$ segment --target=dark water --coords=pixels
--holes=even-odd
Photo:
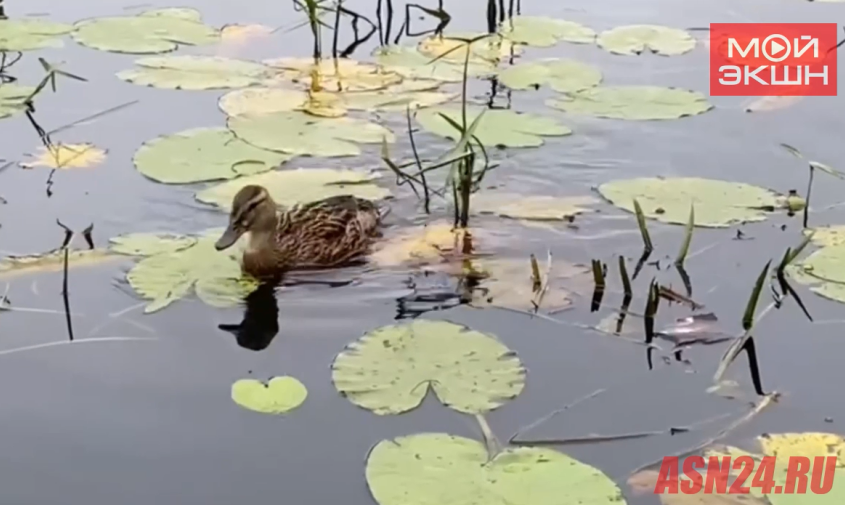
[[[431,430],[478,438],[475,422],[428,400],[418,411],[398,417],[378,417],[340,398],[331,384],[329,364],[344,345],[367,331],[394,321],[398,297],[408,294],[403,275],[378,277],[347,287],[297,286],[279,294],[279,334],[264,352],[243,349],[216,325],[239,322],[243,309],[220,310],[186,299],[154,315],[143,315],[137,300],[120,281],[132,261],[70,272],[71,303],[77,337],[144,337],[156,340],[60,345],[10,353],[3,350],[65,340],[67,331],[62,313],[14,312],[0,313],[0,483],[5,504],[99,504],[371,503],[363,476],[366,451],[381,439]],[[9,202],[0,208],[0,251],[32,254],[59,246],[62,235],[56,219],[79,231],[93,221],[98,245],[118,234],[143,231],[192,232],[224,224],[224,216],[195,204],[192,196],[202,185],[166,186],[147,180],[134,170],[130,157],[144,140],[190,128],[224,124],[215,102],[222,92],[182,92],[139,87],[115,79],[114,72],[131,67],[133,57],[90,50],[67,40],[63,49],[27,54],[12,73],[28,84],[40,77],[36,54],[90,80],[86,83],[68,81],[38,99],[37,119],[47,131],[135,99],[136,105],[54,135],[54,142],[92,142],[110,152],[99,168],[56,174],[50,199],[45,192],[46,171],[9,168],[0,175],[0,192]],[[489,179],[516,191],[557,195],[582,194],[606,180],[644,175],[687,175],[738,180],[783,191],[805,188],[806,171],[776,144],[784,141],[833,166],[840,164],[843,106],[840,97],[809,98],[788,109],[758,114],[743,113],[740,98],[712,98],[717,110],[680,121],[641,123],[571,117],[543,106],[547,91],[513,93],[511,107],[557,117],[576,132],[573,136],[548,140],[543,148],[497,152],[501,166]],[[426,314],[497,334],[529,368],[527,388],[518,398],[488,416],[493,430],[503,439],[544,414],[602,387],[609,390],[532,433],[537,437],[560,438],[657,430],[686,425],[722,413],[741,414],[754,397],[744,355],[727,375],[740,383],[746,399],[728,400],[705,393],[724,346],[688,349],[689,366],[656,358],[654,371],[647,368],[645,349],[569,325],[560,325],[510,312],[459,308]],[[773,431],[841,431],[844,339],[841,306],[798,288],[818,324],[809,323],[791,301],[759,324],[757,348],[764,390],[784,393],[780,402],[734,434],[740,438]],[[553,16],[581,22],[599,30],[622,24],[651,23],[687,28],[715,22],[831,21],[845,13],[845,6],[789,0],[750,0],[695,3],[660,0],[553,2],[523,0],[523,14]],[[696,300],[717,314],[727,331],[737,331],[747,297],[763,264],[800,240],[800,221],[781,215],[742,229],[755,240],[732,241],[733,231],[696,230],[691,251],[718,244],[687,261]],[[632,218],[605,204],[601,213],[578,220],[579,230],[544,231],[505,225],[509,250],[526,257],[531,253],[583,263],[597,257],[608,263],[616,290],[616,253],[636,261],[641,244]],[[615,57],[593,46],[562,44],[550,49],[526,48],[526,57],[571,56],[601,66],[608,84],[659,84],[707,91],[707,52],[702,46],[681,57]],[[699,443],[725,425],[724,421],[687,434],[563,448],[567,453],[596,466],[621,483],[639,465]],[[283,418],[253,414],[234,405],[229,397],[231,382],[249,376],[293,375],[306,384],[310,395],[300,410]],[[209,25],[260,23],[288,27],[302,18],[287,3],[252,0],[247,4],[194,0],[177,4],[200,9]],[[6,0],[9,17],[48,13],[51,19],[67,22],[173,4],[105,1]],[[9,295],[15,306],[61,311],[61,274],[12,279]],[[255,58],[308,55],[311,45],[305,28],[242,47],[227,56]],[[37,149],[40,140],[23,116],[0,121],[0,158],[17,161]],[[445,3],[453,17],[452,30],[485,29],[485,1]],[[659,258],[676,254],[682,229],[649,222]],[[821,207],[843,200],[843,183],[818,177],[812,206]],[[642,311],[647,283],[654,275],[678,288],[676,273],[647,268],[637,281],[632,309]],[[294,161],[307,166],[378,166],[378,150],[370,145],[360,159]],[[589,314],[589,296],[560,319],[592,325],[609,313]],[[687,314],[687,309],[661,307],[658,327]],[[840,209],[812,215],[814,224],[843,222]],[[421,132],[424,153],[436,153],[446,144]],[[355,0],[347,6],[374,14],[375,1]],[[470,89],[483,102],[490,84],[476,81]],[[180,54],[208,54],[215,48],[181,48]],[[403,139],[401,118],[386,119]],[[414,216],[403,206],[395,226]],[[374,45],[369,42],[354,55],[364,59]],[[608,294],[606,304],[617,307],[619,295]],[[393,152],[404,152],[408,144],[401,139]]]

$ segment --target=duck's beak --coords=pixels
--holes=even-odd
[[[243,235],[243,231],[237,230],[231,221],[229,225],[222,235],[215,244],[215,249],[219,251],[225,250],[235,244],[239,238]]]

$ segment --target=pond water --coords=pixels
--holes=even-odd
[[[394,323],[409,292],[407,273],[364,276],[359,282],[339,287],[307,284],[285,287],[277,294],[279,332],[264,351],[248,350],[217,325],[240,322],[244,308],[215,309],[191,296],[149,316],[123,279],[135,260],[128,258],[69,271],[69,290],[75,337],[133,338],[9,351],[67,339],[60,271],[9,279],[12,307],[44,309],[0,313],[1,491],[7,503],[150,504],[373,503],[363,474],[367,452],[379,440],[421,432],[444,432],[481,439],[475,419],[445,408],[430,395],[419,409],[400,416],[376,416],[339,396],[332,383],[329,365],[343,347],[371,329]],[[738,416],[757,400],[744,355],[730,368],[727,378],[738,381],[742,395],[734,400],[706,393],[726,344],[690,347],[683,363],[656,353],[649,369],[645,347],[589,330],[621,303],[616,255],[625,255],[631,270],[643,247],[633,216],[603,201],[598,212],[547,228],[524,227],[513,221],[485,217],[478,220],[496,229],[512,257],[547,257],[585,264],[596,258],[608,264],[610,289],[599,312],[590,312],[591,284],[555,322],[510,311],[460,306],[422,314],[493,333],[517,353],[528,370],[526,388],[518,397],[486,417],[501,440],[547,413],[599,389],[608,391],[531,431],[534,438],[562,439],[661,430],[689,425],[725,413]],[[40,56],[89,81],[60,80],[57,93],[43,92],[36,100],[36,121],[48,132],[123,103],[132,105],[52,134],[53,142],[90,142],[109,151],[100,167],[56,172],[47,195],[48,169],[21,170],[16,164],[40,146],[38,135],[23,114],[0,121],[0,157],[15,164],[0,173],[0,252],[31,255],[58,247],[64,234],[56,220],[79,232],[93,222],[95,244],[105,246],[109,237],[135,232],[189,233],[225,225],[226,215],[195,202],[193,194],[205,184],[164,185],[146,178],[133,168],[132,155],[145,140],[191,128],[226,124],[216,102],[224,91],[179,91],[137,86],[113,77],[131,65],[134,56],[88,49],[65,37],[65,47],[26,53],[8,72],[29,85],[41,79]],[[621,121],[572,115],[545,106],[550,90],[509,91],[500,88],[494,105],[551,116],[573,129],[573,136],[547,138],[541,148],[494,150],[492,157],[501,165],[489,175],[488,184],[524,194],[578,196],[609,180],[643,176],[691,176],[740,181],[781,191],[806,191],[806,166],[778,146],[782,141],[836,167],[841,157],[840,127],[845,107],[838,97],[807,98],[787,109],[744,113],[744,97],[710,97],[715,109],[701,115],[669,121]],[[734,432],[726,441],[737,441],[768,432],[840,432],[845,413],[838,385],[845,380],[842,306],[795,285],[816,322],[809,322],[791,299],[761,321],[755,332],[763,389],[782,393],[780,401]],[[696,229],[687,266],[695,300],[717,315],[725,332],[737,334],[749,294],[762,267],[801,240],[802,219],[776,212],[763,222],[724,229]],[[715,22],[823,22],[845,13],[845,5],[797,0],[678,2],[664,0],[547,2],[522,0],[521,14],[569,19],[601,31],[624,24],[656,24],[689,29]],[[561,43],[549,48],[526,48],[523,58],[571,57],[600,67],[606,83],[672,86],[708,93],[708,53],[702,44],[683,56],[617,56],[590,45]],[[562,451],[605,472],[621,486],[629,503],[658,503],[653,496],[631,496],[624,482],[636,467],[701,443],[727,425],[724,419],[688,433],[560,447]],[[264,379],[278,375],[296,376],[309,390],[305,404],[288,416],[265,416],[240,408],[229,399],[232,382],[249,377]],[[304,18],[289,2],[182,0],[177,6],[197,8],[210,27],[233,23],[292,27]],[[40,14],[61,22],[174,6],[168,2],[8,0],[3,4],[10,19]],[[310,31],[305,26],[227,46],[180,47],[178,54],[212,54],[253,60],[311,54]],[[633,312],[643,312],[648,283],[654,276],[681,291],[681,280],[669,266],[683,239],[683,227],[648,221],[662,271],[648,264],[634,283]],[[486,0],[444,2],[452,18],[446,33],[486,30]],[[296,158],[292,166],[382,168],[378,146],[366,146],[357,158]],[[395,229],[424,220],[408,187],[391,187],[397,199],[388,225]],[[845,183],[819,174],[813,189],[811,208],[821,209],[841,201]],[[398,134],[393,153],[410,153],[402,112],[376,116]],[[449,148],[446,141],[420,130],[417,135],[421,156],[434,157]],[[811,225],[843,223],[845,211],[835,208],[810,214]],[[658,328],[690,313],[687,307],[661,305]],[[489,102],[490,81],[474,79],[468,88],[472,101]],[[376,0],[349,0],[344,6],[376,18]],[[379,42],[377,33],[351,56],[364,61]],[[404,2],[394,3],[393,37],[401,25]],[[640,319],[631,319],[632,336],[641,339]],[[355,277],[354,269],[330,274],[342,279]],[[348,26],[341,36],[341,46],[352,41]],[[750,240],[733,240],[739,227]],[[770,303],[766,286],[759,306]],[[441,204],[432,212],[450,216]],[[415,21],[431,29],[433,20]]]

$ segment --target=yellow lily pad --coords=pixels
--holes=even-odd
[[[14,277],[48,273],[62,272],[64,268],[64,250],[59,249],[42,254],[24,255],[17,256],[11,255],[0,260],[0,279],[6,280]],[[111,260],[122,258],[103,249],[95,249],[91,250],[68,250],[68,268],[86,267],[99,265]]]
[[[821,246],[835,246],[845,244],[845,225],[830,225],[818,227],[812,229],[804,230],[805,235],[813,234],[812,239],[812,243]]]
[[[378,243],[369,259],[381,267],[394,267],[404,265],[420,265],[440,262],[460,254],[463,242],[467,233],[465,229],[455,228],[450,223],[442,222],[436,222],[405,230],[396,235]]]
[[[405,78],[432,80],[447,82],[463,82],[464,66],[444,58],[436,61],[420,52],[415,48],[394,45],[377,48],[373,54],[378,64],[387,71],[395,73]],[[494,75],[496,71],[494,64],[482,59],[477,60],[471,60],[467,68],[467,75],[473,77]]]
[[[36,18],[22,19],[0,19],[0,51],[24,51],[63,46],[60,36],[71,32],[75,29],[70,25]]]
[[[596,211],[585,207],[587,205],[599,203],[599,199],[589,196],[563,197],[543,196],[537,195],[531,196],[503,193],[480,192],[473,196],[471,210],[481,214],[494,214],[499,216],[517,219],[549,221],[566,219],[582,213]]]
[[[196,194],[196,199],[201,202],[214,205],[228,212],[231,208],[232,200],[239,190],[247,185],[259,185],[265,187],[279,207],[290,207],[298,203],[306,203],[333,196],[344,195],[352,195],[362,198],[374,200],[382,199],[390,195],[390,190],[375,185],[373,176],[350,170],[308,168],[268,172],[256,175],[238,178],[203,190]]]
[[[172,253],[197,245],[197,237],[167,233],[134,233],[115,237],[110,239],[109,249],[115,253],[133,256],[151,256],[159,254]]]
[[[307,390],[303,384],[294,377],[285,376],[272,378],[269,382],[265,383],[252,379],[242,379],[237,381],[232,385],[231,394],[233,401],[240,406],[246,409],[265,414],[285,414],[294,410],[303,404],[307,397]]]
[[[440,57],[444,60],[463,65],[466,57],[466,42],[457,39],[471,40],[483,34],[480,33],[455,33],[444,35],[433,35],[422,39],[418,45],[418,51],[432,59]],[[470,50],[470,61],[484,60],[481,63],[491,63],[495,65],[500,61],[522,53],[522,49],[511,41],[498,34],[493,34],[485,38],[472,42]]]
[[[23,168],[44,167],[58,169],[89,168],[102,163],[105,159],[107,152],[89,143],[75,144],[60,144],[53,145],[49,150],[43,146],[39,148],[38,154],[30,155],[33,159],[32,161],[20,163]]]
[[[402,82],[402,77],[394,72],[386,71],[376,65],[343,58],[339,59],[324,59],[317,62],[310,58],[278,58],[263,61],[266,65],[282,71],[281,77],[292,82],[302,84],[312,91],[327,91],[334,92],[376,90]]]

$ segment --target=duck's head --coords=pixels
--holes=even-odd
[[[244,233],[265,230],[274,230],[276,223],[276,206],[268,192],[264,187],[256,185],[249,185],[242,188],[234,197],[228,225],[223,234],[215,244],[215,248],[219,251],[230,248]]]

